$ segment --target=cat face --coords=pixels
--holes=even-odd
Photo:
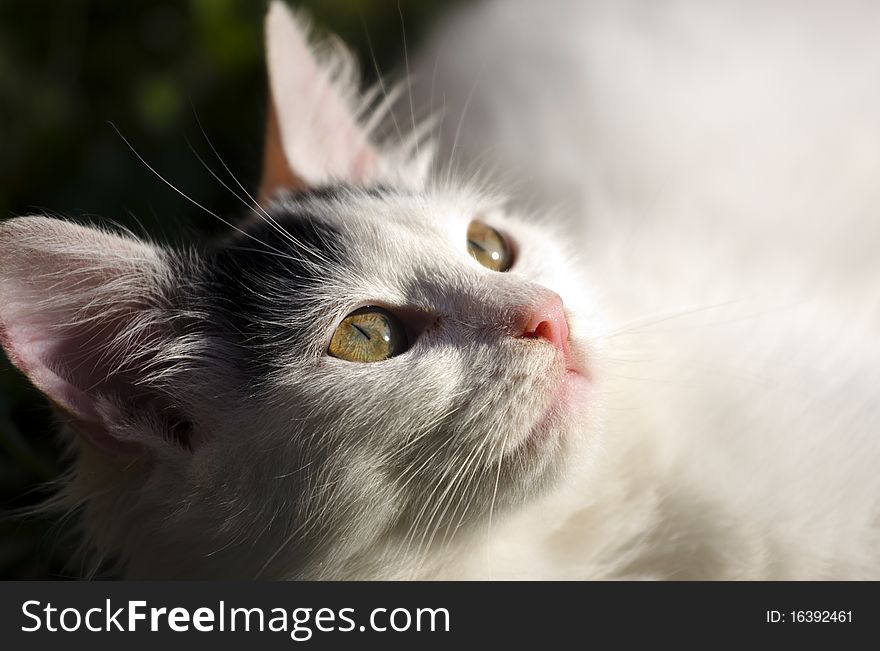
[[[522,500],[559,476],[584,420],[590,376],[586,339],[555,331],[536,336],[536,329],[564,330],[575,320],[552,286],[576,297],[563,253],[542,228],[510,217],[494,202],[463,192],[341,188],[281,197],[220,255],[215,268],[222,268],[225,309],[251,359],[247,363],[271,421],[272,458],[261,461],[283,475],[300,467],[299,477],[286,480],[311,498],[303,508],[330,523],[345,522],[357,514],[414,550],[450,537],[455,528]],[[334,357],[329,344],[348,315],[376,307],[399,324],[401,344],[393,356],[373,362]],[[501,234],[512,253],[512,266],[506,272],[489,269],[468,252],[468,228],[476,220]],[[314,260],[314,265],[303,269],[302,258]],[[329,486],[322,495],[314,486]]]
[[[82,441],[70,498],[84,501],[92,537],[105,552],[120,556],[132,575],[338,578],[348,576],[407,575],[403,566],[425,558],[476,523],[525,500],[558,478],[582,441],[591,409],[592,339],[598,326],[589,295],[560,239],[534,215],[517,215],[496,198],[452,184],[427,181],[423,162],[407,150],[375,147],[350,108],[353,95],[340,75],[342,59],[316,57],[300,25],[279,2],[273,4],[266,23],[272,93],[261,201],[222,245],[200,252],[171,252],[123,237],[39,218],[16,219],[2,227],[4,304],[0,310],[4,347],[19,367],[56,403]]]

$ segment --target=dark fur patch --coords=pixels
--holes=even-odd
[[[220,335],[239,347],[246,377],[259,378],[276,369],[278,364],[292,349],[306,349],[313,340],[314,331],[302,332],[278,324],[295,322],[306,298],[315,295],[327,279],[331,267],[337,268],[345,264],[348,244],[342,231],[316,215],[316,206],[337,204],[359,198],[382,199],[397,190],[385,186],[361,187],[335,185],[282,195],[265,208],[272,220],[250,217],[218,247],[208,252],[204,260],[200,295],[205,310],[212,318],[211,329],[218,328]]]
[[[252,219],[219,248],[208,256],[205,281],[210,311],[245,353],[249,375],[255,370],[260,375],[272,369],[281,356],[279,347],[288,352],[292,346],[305,346],[314,333],[293,331],[277,324],[291,322],[306,297],[314,295],[327,278],[329,267],[342,265],[345,259],[345,243],[339,230],[309,210],[307,205],[312,201],[333,201],[335,197],[333,189],[324,189],[318,195],[296,196],[274,203],[266,209],[273,221]]]

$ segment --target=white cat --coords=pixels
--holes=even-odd
[[[266,20],[271,97],[260,203],[224,244],[177,252],[127,236],[35,216],[0,224],[0,339],[11,360],[53,401],[76,438],[77,465],[61,504],[84,504],[84,533],[105,560],[116,560],[128,577],[409,578],[876,578],[880,575],[879,294],[875,248],[880,191],[872,178],[880,163],[880,45],[873,44],[879,10],[866,3],[524,2],[494,1],[453,19],[425,55],[412,101],[386,121],[388,140],[373,129],[385,113],[357,96],[351,64],[339,48],[309,45],[302,20],[275,1]],[[425,106],[442,111],[438,138],[408,137],[406,121]],[[489,193],[486,169],[500,172]]]

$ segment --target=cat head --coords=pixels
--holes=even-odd
[[[296,577],[321,578],[411,575],[480,522],[524,502],[557,479],[585,439],[590,440],[593,306],[563,241],[538,215],[519,215],[512,207],[464,182],[439,182],[412,143],[377,143],[356,90],[350,59],[337,47],[311,44],[303,20],[275,1],[266,20],[270,96],[263,178],[252,210],[220,245],[176,251],[123,234],[40,217],[19,218],[0,224],[0,338],[9,358],[51,400],[75,437],[77,459],[67,497],[83,504],[87,533],[102,552],[120,559],[132,576]]]

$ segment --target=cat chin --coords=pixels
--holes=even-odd
[[[565,369],[554,381],[544,408],[534,414],[533,424],[518,442],[513,445],[505,452],[504,461],[511,480],[505,498],[498,502],[508,507],[518,508],[545,493],[562,481],[576,462],[581,450],[584,425],[589,413],[592,396],[592,384],[588,374],[572,369]]]
[[[589,381],[586,375],[574,369],[566,369],[550,392],[550,396],[546,407],[537,414],[532,426],[523,437],[505,452],[505,456],[525,456],[530,457],[541,454],[546,446],[558,446],[565,443],[565,438],[573,431],[578,420],[577,415],[581,410],[589,397]]]

